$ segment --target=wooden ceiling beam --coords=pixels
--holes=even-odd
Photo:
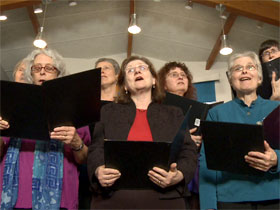
[[[215,44],[207,60],[206,65],[206,70],[209,70],[212,66],[215,61],[221,47],[221,36],[223,35],[223,31],[221,31],[220,35],[219,35]],[[227,20],[224,25],[224,34],[227,35],[232,27],[237,17],[237,15],[231,13],[227,19]]]
[[[43,1],[39,0],[1,0],[0,3],[0,9],[1,13],[3,11],[10,10],[14,9],[21,8],[29,6],[37,5],[41,3]]]
[[[206,0],[191,0],[194,2],[198,3],[215,8],[217,4],[222,4],[226,7],[226,11],[230,13],[234,13],[248,18],[253,19],[270,24],[274,25],[279,27],[280,25],[280,3],[275,1],[269,0],[264,0],[262,1],[256,0]]]
[[[128,38],[127,53],[127,57],[130,57],[132,53],[133,38],[133,34],[132,34],[128,32]],[[135,4],[134,0],[130,0],[130,6],[129,21],[130,24],[131,15],[134,13],[134,4]]]
[[[26,9],[27,7],[28,14],[30,19],[33,26],[33,27],[35,34],[38,34],[39,29],[40,25],[38,21],[37,17],[34,13],[33,6],[27,6]]]
[[[0,9],[1,13],[3,11],[15,9],[22,8],[26,7],[30,19],[33,26],[33,28],[36,35],[37,33],[40,25],[36,15],[35,16],[33,6],[42,3],[42,0],[1,0],[0,3]]]

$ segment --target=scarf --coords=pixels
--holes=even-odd
[[[32,208],[37,210],[42,209],[59,209],[60,205],[62,188],[63,170],[63,143],[59,141],[53,140],[48,141],[36,141],[34,156],[33,170],[32,183]],[[18,194],[19,163],[19,156],[21,144],[21,139],[11,137],[6,157],[3,175],[3,185],[1,205],[1,209],[13,209],[16,203]]]

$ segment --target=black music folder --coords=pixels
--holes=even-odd
[[[277,81],[280,77],[280,57],[269,62],[263,63],[262,63],[263,81],[261,85],[258,89],[258,94],[264,98],[267,99],[269,99],[272,94],[271,79],[272,81],[272,73],[273,71],[276,72],[276,79]]]
[[[163,104],[171,105],[176,106],[182,109],[182,110],[185,115],[190,107],[191,107],[189,117],[188,125],[189,129],[196,127],[198,128],[196,132],[195,131],[195,135],[200,135],[201,133],[200,128],[200,124],[201,120],[205,120],[209,109],[218,104],[223,102],[214,103],[209,105],[207,104],[176,95],[168,92],[166,92],[166,96],[163,102]]]
[[[272,111],[263,121],[264,137],[264,138],[269,144],[273,149],[280,149],[280,105]]]
[[[171,143],[165,142],[153,142],[117,140],[104,140],[104,150],[105,164],[106,168],[111,168],[118,169],[121,173],[121,177],[116,182],[113,187],[117,189],[146,189],[151,188],[155,186],[149,179],[148,175],[148,171],[152,169],[155,166],[162,168],[168,171],[169,169],[169,158]]]
[[[152,169],[155,166],[162,168],[168,171],[171,163],[176,162],[177,158],[182,146],[183,146],[189,119],[190,108],[189,108],[180,127],[177,132],[177,133],[172,142],[153,142],[137,141],[115,140],[104,140],[104,153],[105,165],[107,168],[111,168],[118,169],[121,173],[121,177],[116,182],[113,186],[113,188],[120,189],[147,189],[152,188],[157,186],[154,183],[150,181],[148,175],[148,171]]]
[[[49,131],[58,126],[74,126],[78,128],[100,119],[100,83],[101,73],[100,68],[78,73],[44,82],[41,86],[36,85],[19,83],[6,81],[1,81],[1,109],[0,114],[4,120],[8,121],[10,125],[10,128],[1,132],[2,136],[16,137],[43,140],[49,140]]]
[[[264,152],[264,142],[263,125],[257,125],[234,123],[221,122],[205,121],[201,121],[201,127],[205,151],[207,167],[214,170],[226,171],[235,173],[255,175],[261,175],[265,174],[261,171],[253,168],[248,165],[245,161],[244,156],[248,154],[249,151],[255,151]]]

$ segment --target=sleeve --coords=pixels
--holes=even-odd
[[[217,197],[216,193],[217,185],[217,171],[208,169],[206,164],[206,160],[204,147],[204,143],[202,143],[202,147],[201,148],[199,162],[200,160],[199,177],[199,184],[200,204],[200,208],[203,209],[217,209]],[[211,121],[215,120],[212,112],[210,111],[207,116],[207,120]]]
[[[102,165],[104,165],[104,139],[103,126],[101,122],[97,122],[95,126],[94,133],[93,131],[92,143],[89,147],[88,152],[88,158],[87,162],[88,168],[88,173],[91,184],[93,184],[93,182],[95,179],[95,172],[98,167]]]
[[[274,169],[270,169],[269,172],[270,173],[274,174],[275,173],[279,173],[280,171],[280,151],[278,150],[273,150],[276,152],[277,158],[277,166],[275,167],[272,168]]]
[[[96,122],[92,136],[92,140],[91,144],[88,149],[88,158],[87,162],[88,174],[90,182],[94,190],[95,188],[96,190],[96,185],[97,179],[95,176],[95,172],[98,167],[105,164],[104,157],[104,129],[104,119],[110,119],[110,114],[109,112],[105,110],[110,110],[110,107],[106,109],[107,106],[110,106],[106,105],[101,108],[101,112],[100,114],[101,118],[100,122]]]
[[[177,168],[183,173],[184,177],[185,184],[185,188],[187,188],[187,184],[193,179],[197,166],[197,150],[196,146],[192,140],[191,139],[190,134],[187,129],[187,131],[185,137],[184,143],[180,152],[178,156],[177,163]],[[178,112],[176,114],[178,122],[182,122],[184,117],[182,112],[180,111],[182,110],[178,110]]]
[[[80,137],[87,146],[90,145],[91,141],[91,137],[90,133],[89,128],[90,127],[87,126],[77,129],[77,132]]]

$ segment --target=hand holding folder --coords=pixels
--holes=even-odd
[[[190,107],[177,133],[172,142],[156,142],[134,141],[119,140],[109,139],[104,140],[104,156],[106,169],[107,168],[117,169],[121,174],[121,177],[117,180],[113,187],[117,189],[144,189],[156,187],[155,186],[150,179],[149,181],[148,172],[155,167],[162,169],[168,172],[171,164],[176,162],[179,153],[184,143],[185,136],[189,118]]]
[[[263,153],[270,148],[279,149],[279,144],[280,140],[279,135],[280,124],[279,123],[280,105],[270,113],[264,120],[262,125],[258,125],[234,123],[222,122],[202,121],[201,126],[203,137],[207,166],[209,169],[233,172],[236,173],[260,175],[263,175],[263,172],[252,167],[245,161],[244,157],[250,152],[254,151]],[[268,142],[267,146],[265,147],[264,139]]]
[[[5,81],[1,81],[1,109],[0,116],[11,125],[9,128],[1,131],[1,135],[5,136],[44,140],[50,139],[48,132],[59,126],[73,126],[77,128],[84,126],[92,122],[99,120],[100,106],[100,83],[101,73],[100,69],[96,69],[78,73],[44,82],[42,86]]]

